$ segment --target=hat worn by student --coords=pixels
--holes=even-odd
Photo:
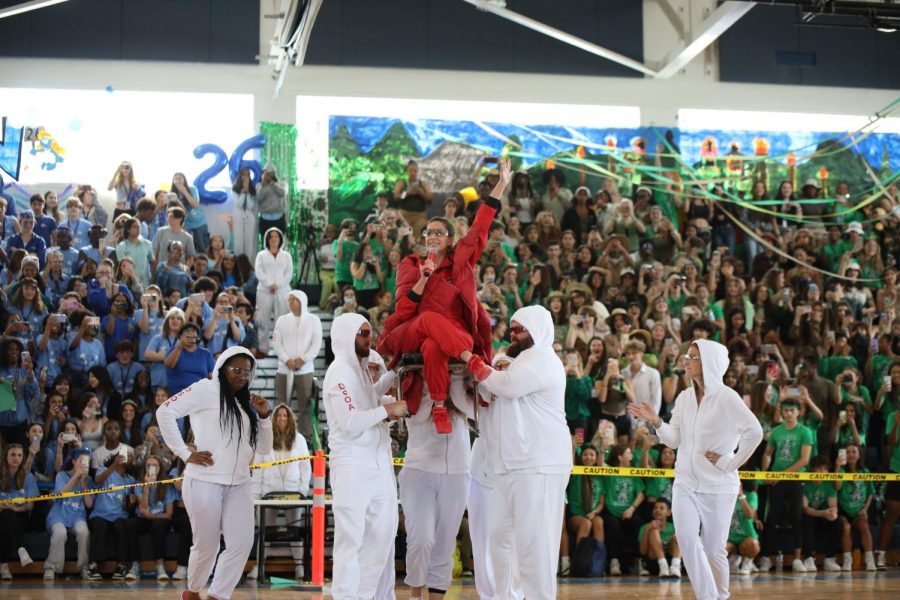
[[[857,222],[850,222],[847,226],[844,232],[848,234],[854,232],[860,235],[864,234],[863,228],[861,223]]]

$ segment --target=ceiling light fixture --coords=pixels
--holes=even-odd
[[[24,3],[0,9],[0,18],[4,18],[47,7],[69,1],[70,0],[33,0]]]

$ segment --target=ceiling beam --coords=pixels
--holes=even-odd
[[[69,1],[70,0],[31,0],[31,1],[3,8],[0,8],[0,18],[5,18],[54,5]]]

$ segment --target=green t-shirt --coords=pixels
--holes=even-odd
[[[824,510],[829,507],[828,503],[829,499],[837,497],[837,492],[834,486],[833,482],[804,482],[803,486],[804,494],[811,509],[818,510]]]
[[[335,280],[338,282],[352,282],[353,278],[350,269],[350,264],[359,245],[358,242],[346,240],[342,242],[342,258],[338,260],[338,246],[339,240],[333,241],[333,250],[336,262],[335,271]]]
[[[809,428],[799,423],[792,429],[787,429],[783,423],[772,429],[767,446],[774,448],[773,461],[770,470],[776,472],[784,471],[800,459],[802,446],[808,444],[811,448],[816,438]],[[806,472],[805,466],[800,472]]]
[[[742,507],[742,502],[738,498],[732,517],[728,537],[733,543],[738,544],[746,538],[751,538],[758,539],[759,535],[754,524],[753,518],[745,516]],[[754,509],[758,509],[758,495],[753,490],[745,493],[747,503]]]
[[[569,511],[574,516],[584,516],[598,504],[604,492],[604,486],[603,477],[599,476],[580,475],[576,475],[571,477],[566,491]],[[582,487],[586,477],[591,486],[592,498],[590,507],[585,507],[583,500],[583,492]]]
[[[567,376],[566,380],[565,397],[565,412],[567,420],[574,421],[590,418],[590,410],[589,405],[593,388],[593,381],[588,374],[579,379],[572,376]]]
[[[851,517],[856,517],[865,506],[869,497],[874,494],[874,486],[872,482],[868,481],[843,481],[838,494],[838,499],[839,507]],[[857,471],[861,473],[869,472],[864,468]],[[841,472],[846,472],[842,467]]]
[[[849,444],[856,444],[850,428],[847,424],[843,426],[840,426],[837,432],[836,447],[840,449],[846,448]],[[859,430],[860,445],[866,446],[866,434]]]
[[[624,512],[633,504],[639,493],[644,492],[644,483],[639,477],[609,476],[604,483],[605,504],[608,511],[616,517],[621,518]]]
[[[636,447],[632,450],[633,456],[631,467],[640,468],[643,455],[643,449]],[[649,453],[650,457],[649,468],[653,468],[657,464],[659,452],[656,448],[651,447]]]
[[[858,384],[857,391],[854,395],[862,398],[862,402],[858,402],[854,401],[856,411],[859,416],[859,432],[868,432],[869,414],[865,409],[873,405],[868,389],[864,386]],[[840,385],[841,403],[852,401],[848,390]]]
[[[824,356],[819,358],[819,375],[824,378],[833,380],[846,368],[858,369],[858,364],[856,358],[852,356]]]
[[[668,477],[652,477],[644,479],[646,496],[653,499],[666,498],[671,504],[672,498],[672,493],[673,479]]]
[[[823,248],[822,253],[826,260],[829,266],[829,270],[833,271],[837,271],[840,265],[840,260],[844,254],[852,250],[853,246],[849,241],[841,240],[835,243],[827,245]]]
[[[664,546],[669,544],[675,534],[674,523],[667,521],[666,525],[660,532],[661,541]],[[642,540],[646,530],[647,524],[641,525],[638,535],[638,541]]]
[[[800,416],[799,422],[811,430],[813,435],[813,442],[810,456],[813,457],[818,455],[818,431],[821,425],[821,421],[816,418],[809,410],[807,413],[801,417]]]
[[[900,473],[900,443],[899,443],[893,447],[889,467],[890,472],[896,473]],[[892,435],[896,424],[896,416],[898,411],[895,411],[886,417],[886,436]]]

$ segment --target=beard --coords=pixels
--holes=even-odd
[[[524,340],[518,339],[510,343],[505,352],[510,358],[515,358],[523,351],[533,347],[534,343],[533,338],[529,335]]]
[[[364,340],[357,340],[355,344],[355,350],[356,354],[360,359],[369,357],[371,344],[369,338],[365,338]]]

